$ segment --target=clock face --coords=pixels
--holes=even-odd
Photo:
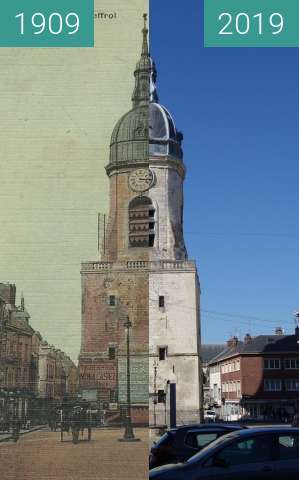
[[[144,192],[150,189],[152,186],[154,182],[154,177],[153,172],[149,169],[143,169],[139,168],[141,169],[137,169],[130,173],[128,181],[129,182],[129,186],[133,191],[140,192]]]

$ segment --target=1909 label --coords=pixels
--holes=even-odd
[[[5,47],[92,47],[94,44],[94,0],[42,0],[16,0],[12,2],[5,2],[1,5],[0,24],[0,46]]]

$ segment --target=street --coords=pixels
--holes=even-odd
[[[144,480],[148,478],[148,456],[149,444],[148,429],[135,429],[135,435],[143,441],[139,442],[127,443],[117,441],[123,434],[123,430],[115,429],[93,429],[91,442],[83,441],[76,445],[71,442],[71,436],[65,436],[65,442],[60,443],[60,432],[51,432],[46,429],[23,435],[15,445],[12,441],[0,443],[0,474],[1,480],[137,480]]]

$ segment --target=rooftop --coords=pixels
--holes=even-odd
[[[260,355],[288,353],[293,354],[299,354],[299,329],[297,326],[295,335],[261,335],[254,337],[247,336],[245,341],[240,341],[236,339],[234,344],[226,347],[224,351],[220,353],[210,360],[209,364],[211,365],[238,355],[247,355],[260,354]]]
[[[204,344],[202,345],[201,346],[201,356],[203,363],[208,363],[217,356],[221,353],[227,348],[226,344]]]

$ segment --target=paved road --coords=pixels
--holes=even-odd
[[[124,443],[118,442],[118,438],[122,437],[123,431],[106,429],[93,430],[93,437],[91,442],[84,441],[75,446],[71,441],[71,437],[67,437],[64,443],[60,443],[60,433],[46,430],[30,433],[24,436],[15,444],[11,442],[0,443],[0,480],[148,480],[148,470],[147,466],[149,442],[147,429],[136,429],[136,435],[143,441],[134,443]]]

